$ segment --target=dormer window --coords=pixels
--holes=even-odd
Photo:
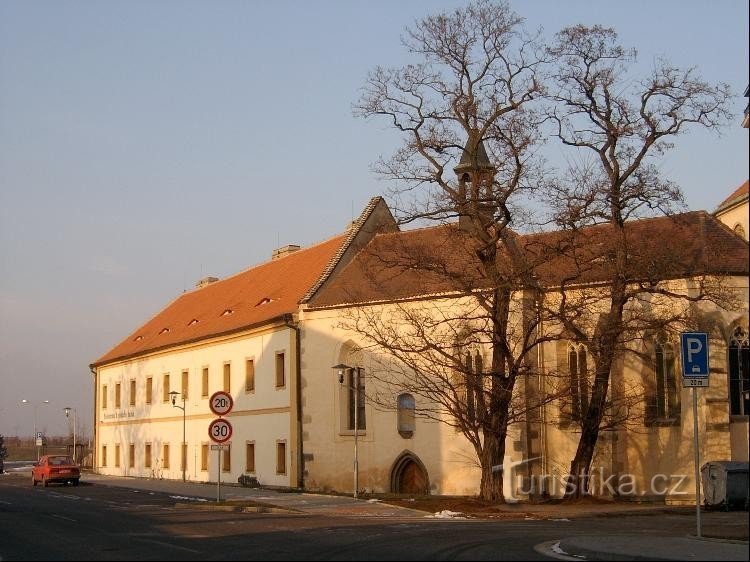
[[[133,339],[134,342],[138,342],[142,340],[143,340],[143,336],[141,334]]]
[[[194,318],[189,322],[188,326],[191,326],[198,323],[199,321],[199,320]]]
[[[266,297],[262,299],[255,305],[257,307],[265,305],[271,302],[272,302],[273,299]]]
[[[233,314],[234,311],[231,309],[225,309],[223,313],[222,312],[222,316],[227,316]]]
[[[159,335],[166,334],[164,333],[169,333],[170,329],[168,328],[163,328],[159,333]]]

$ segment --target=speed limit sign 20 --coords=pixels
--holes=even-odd
[[[209,436],[211,440],[219,444],[224,443],[230,440],[232,435],[232,425],[227,419],[219,418],[212,421],[208,429]]]
[[[216,391],[211,397],[209,401],[209,407],[214,414],[221,416],[228,414],[233,409],[233,400],[230,394],[224,391]]]

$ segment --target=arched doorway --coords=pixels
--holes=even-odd
[[[410,452],[406,451],[400,455],[394,464],[391,473],[391,489],[392,493],[419,495],[425,495],[429,494],[429,480],[427,472],[422,462],[417,456]]]

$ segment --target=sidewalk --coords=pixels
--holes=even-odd
[[[248,488],[229,485],[221,485],[221,501],[234,501],[247,500],[309,514],[335,516],[378,517],[395,517],[424,519],[427,514],[422,511],[391,505],[377,501],[355,499],[351,497],[309,493],[281,492],[266,489]],[[178,501],[195,501],[199,499],[215,501],[217,497],[217,487],[215,483],[211,484],[180,481],[104,476],[87,472],[84,476],[85,481],[110,486],[131,488],[166,493]]]
[[[636,535],[605,535],[603,536],[578,536],[562,539],[553,550],[558,553],[595,560],[719,560],[728,561],[747,561],[749,557],[748,543],[733,542],[710,539],[698,539],[694,537],[663,537]]]

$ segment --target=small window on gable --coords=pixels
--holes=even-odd
[[[262,299],[255,305],[257,307],[265,305],[271,302],[272,302],[273,299],[266,297]]]
[[[198,323],[199,321],[199,320],[194,318],[194,319],[191,320],[188,325],[191,326]]]
[[[222,316],[226,316],[231,315],[234,311],[231,309],[225,309],[222,314]]]
[[[137,342],[143,340],[143,336],[141,334],[133,339],[134,342]]]
[[[159,332],[160,336],[162,334],[168,333],[170,331],[169,328],[165,328],[163,329]]]

